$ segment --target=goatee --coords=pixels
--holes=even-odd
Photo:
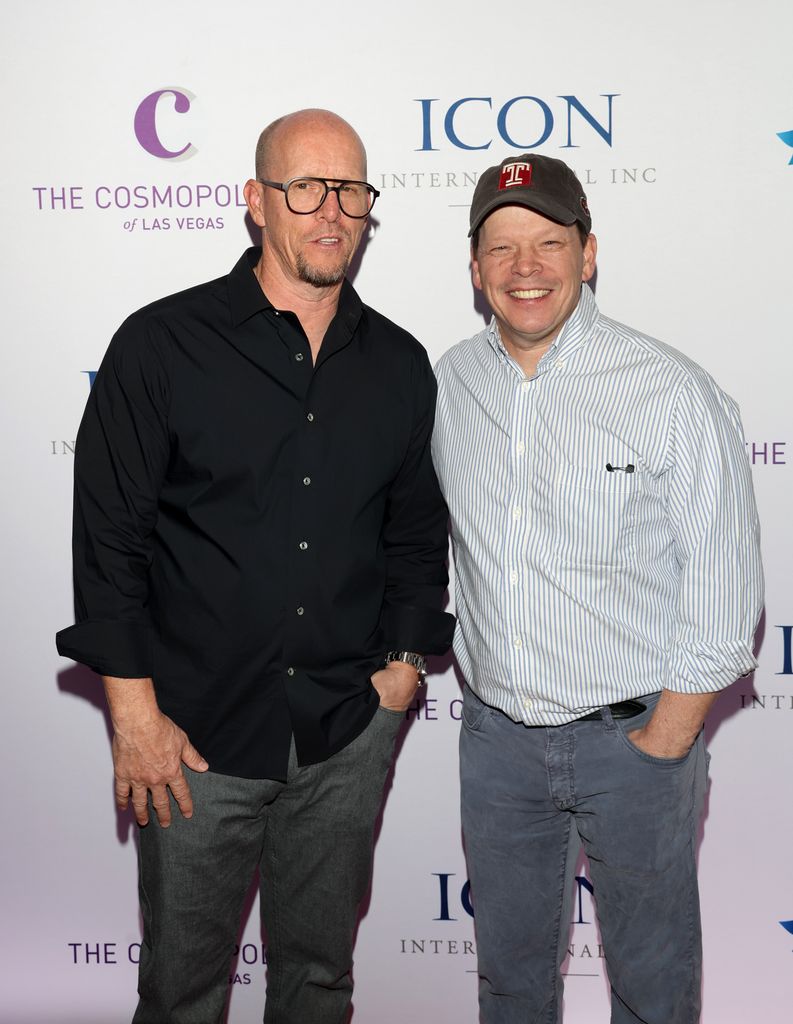
[[[348,264],[348,260],[336,267],[321,269],[310,265],[300,253],[296,255],[296,269],[300,280],[313,286],[319,288],[331,287],[340,284],[343,280]]]

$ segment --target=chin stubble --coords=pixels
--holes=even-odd
[[[349,261],[344,261],[341,265],[334,268],[322,269],[311,266],[305,259],[302,254],[297,254],[296,261],[296,269],[300,280],[315,287],[322,288],[338,285],[343,280]]]

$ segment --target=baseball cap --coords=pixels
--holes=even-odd
[[[499,165],[488,168],[480,177],[476,186],[471,207],[469,238],[474,233],[488,215],[502,205],[520,205],[535,211],[561,224],[570,225],[578,221],[589,234],[591,227],[591,217],[583,188],[573,171],[560,159],[525,153],[518,156],[508,157]]]

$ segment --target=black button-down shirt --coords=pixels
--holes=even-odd
[[[133,314],[114,336],[93,387],[77,438],[75,470],[74,564],[77,624],[58,633],[58,650],[105,675],[153,678],[160,709],[184,729],[215,772],[254,778],[284,778],[292,734],[301,764],[323,761],[364,730],[379,701],[369,679],[389,649],[441,654],[451,640],[454,618],[440,610],[446,581],[446,512],[432,466],[429,447],[436,386],[426,353],[413,337],[362,303],[347,281],[314,366],[308,341],[295,314],[272,308],[253,272],[260,250],[250,249],[227,276],[159,301]]]

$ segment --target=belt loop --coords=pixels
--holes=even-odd
[[[610,709],[609,705],[604,705],[601,709],[601,715],[604,726],[605,732],[611,732],[617,729],[617,726]]]

